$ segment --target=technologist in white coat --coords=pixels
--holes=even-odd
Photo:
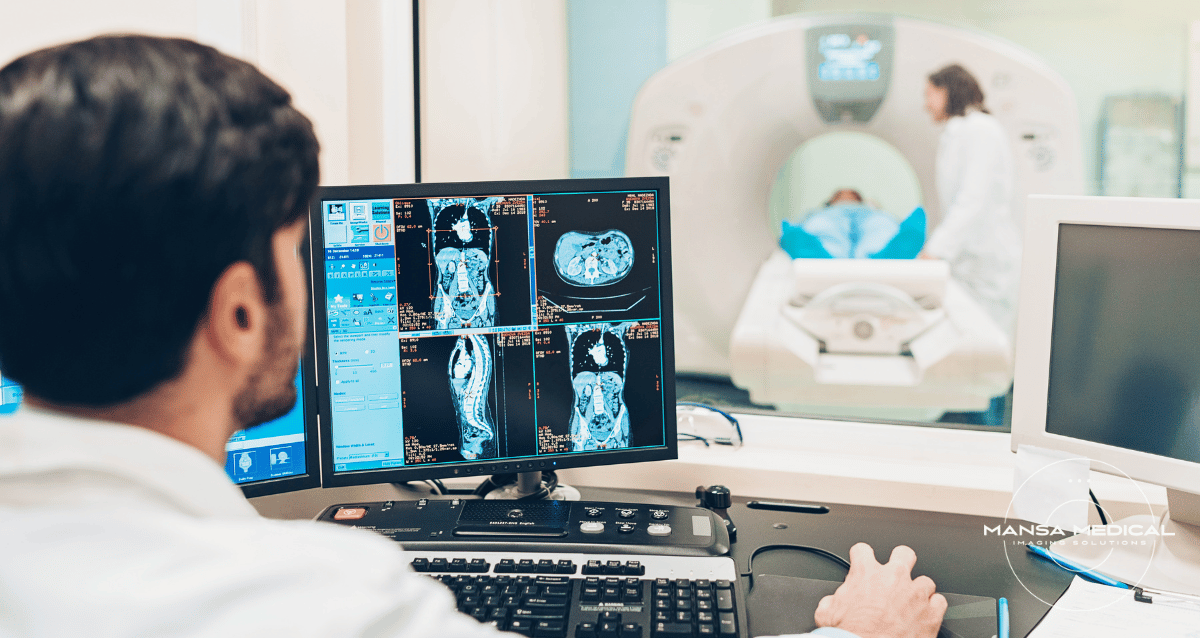
[[[1013,187],[1013,162],[1011,149],[1002,126],[984,107],[984,95],[976,79],[960,65],[954,64],[930,74],[925,91],[925,108],[935,122],[946,125],[940,137],[936,161],[937,187],[943,219],[929,237],[920,256],[947,260],[954,277],[997,323],[1011,341],[1014,334],[1021,242],[1017,225],[1011,211]]]

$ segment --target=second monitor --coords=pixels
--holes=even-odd
[[[316,316],[324,484],[329,486],[551,470],[572,467],[664,459],[676,457],[667,179],[663,178],[333,187],[321,189],[313,211]]]

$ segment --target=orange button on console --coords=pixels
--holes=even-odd
[[[333,519],[336,520],[357,520],[363,518],[367,511],[366,507],[357,507],[355,508],[341,508],[334,514]]]

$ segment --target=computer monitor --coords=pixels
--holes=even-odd
[[[1054,551],[1120,579],[1169,590],[1200,592],[1200,202],[1163,199],[1037,196],[1028,201],[1017,341],[1012,434],[1013,451],[1021,443],[1067,451],[1092,459],[1092,469],[1167,487],[1168,509],[1161,519],[1150,514],[1120,520],[1096,536],[1068,539],[1054,544]]]
[[[270,422],[235,433],[227,443],[225,469],[230,478],[241,487],[247,498],[318,487],[320,483],[316,426],[316,405],[314,389],[311,347],[302,360],[296,378],[297,402],[288,414]],[[0,418],[16,411],[22,395],[21,386],[9,378],[0,376]]]
[[[666,177],[606,179],[322,187],[313,208],[315,305],[324,487],[534,472],[574,467],[676,458],[668,184]]]

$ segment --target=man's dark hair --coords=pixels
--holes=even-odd
[[[130,400],[181,374],[189,344],[206,311],[214,283],[229,266],[242,260],[253,264],[269,304],[279,296],[272,246],[274,232],[305,216],[318,182],[318,144],[309,120],[292,106],[289,93],[249,64],[192,41],[140,36],[105,36],[32,52],[0,69],[0,368],[35,396],[60,404],[102,407]]]
[[[952,64],[932,73],[928,78],[930,83],[937,87],[947,91],[947,99],[945,110],[947,116],[964,116],[967,109],[973,107],[985,113],[989,112],[984,106],[984,95],[976,78],[962,66],[957,64]]]

